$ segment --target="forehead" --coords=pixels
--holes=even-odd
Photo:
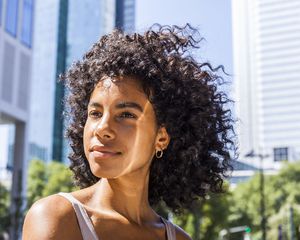
[[[104,77],[97,83],[92,93],[91,98],[91,99],[96,98],[106,98],[110,99],[119,98],[128,98],[144,100],[148,100],[148,98],[143,90],[140,82],[137,78],[131,77],[117,77],[119,78]]]

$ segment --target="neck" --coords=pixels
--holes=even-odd
[[[148,200],[149,172],[148,172],[145,176],[141,176],[141,174],[134,174],[124,176],[114,179],[110,179],[102,178],[96,185],[96,199],[98,207],[102,210],[108,212],[112,212],[117,213],[126,218],[129,222],[134,222],[140,225],[149,222],[158,221],[158,216],[151,207]]]

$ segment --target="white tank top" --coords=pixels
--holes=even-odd
[[[88,215],[82,203],[80,202],[69,193],[63,193],[61,192],[57,194],[65,198],[71,203],[76,214],[83,240],[99,240],[99,239],[96,233],[93,225],[91,220]],[[167,240],[176,240],[175,226],[169,221],[161,217],[161,219],[165,226],[167,234]]]

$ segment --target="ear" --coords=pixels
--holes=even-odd
[[[163,126],[158,129],[158,132],[156,137],[155,148],[163,150],[166,149],[170,141],[170,137],[168,133],[167,132],[166,128]]]

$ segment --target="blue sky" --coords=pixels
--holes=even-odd
[[[226,72],[233,75],[232,56],[232,41],[231,18],[231,0],[188,0],[184,1],[174,0],[136,0],[136,30],[143,30],[155,23],[172,25],[174,24],[184,26],[186,22],[199,29],[200,35],[206,39],[201,43],[200,55],[200,59],[205,61],[207,60],[213,64],[213,66],[224,65]]]

